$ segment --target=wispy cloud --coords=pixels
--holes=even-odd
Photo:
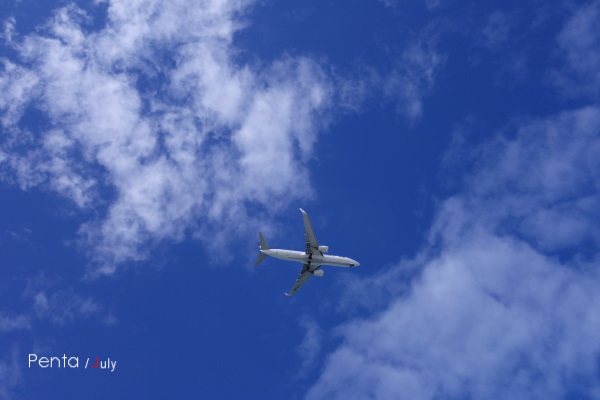
[[[315,320],[307,316],[303,316],[300,320],[300,326],[306,330],[305,336],[297,349],[298,357],[301,361],[300,374],[306,373],[314,364],[320,354],[323,337],[323,332]]]
[[[59,327],[85,318],[95,319],[108,325],[116,323],[116,317],[90,295],[84,295],[72,288],[60,279],[50,279],[46,273],[39,273],[35,277],[27,279],[21,297],[13,298],[10,307],[11,311],[0,310],[0,333],[8,333],[18,331],[30,331],[39,321],[46,320]],[[14,279],[12,285],[18,285],[20,280]]]
[[[423,0],[422,2],[425,7],[429,10],[433,10],[439,7],[444,3],[446,3],[446,1],[442,0]],[[388,7],[397,6],[402,3],[402,1],[394,0],[379,0],[383,3]]]
[[[0,312],[0,332],[5,332],[14,330],[27,329],[31,327],[31,321],[29,316],[25,315],[11,315],[4,313]]]
[[[600,33],[597,26],[600,22],[600,1],[594,1],[585,4],[575,11],[573,15],[565,24],[557,39],[561,52],[563,63],[561,68],[553,70],[551,76],[553,83],[563,89],[566,94],[577,97],[584,96],[597,100],[600,93]]]
[[[70,291],[59,290],[51,294],[44,292],[37,293],[34,298],[34,309],[39,319],[46,318],[50,319],[53,323],[61,325],[67,322],[73,322],[74,320],[96,314],[102,309],[91,297],[85,297],[79,296]]]
[[[506,12],[497,10],[494,10],[489,16],[486,24],[482,31],[485,46],[491,50],[495,50],[502,47],[510,38],[511,30],[513,30],[513,26],[512,16]]]
[[[34,277],[28,279],[23,293],[23,297],[27,302],[29,318],[34,324],[36,320],[47,320],[57,326],[63,326],[78,320],[89,318],[95,318],[109,324],[115,317],[105,311],[104,307],[100,304],[90,295],[84,295],[74,289],[61,279],[56,277],[50,277],[49,273],[41,272]]]
[[[600,342],[596,334],[600,326],[600,296],[597,290],[600,280],[596,266],[600,257],[600,108],[589,107],[543,119],[518,122],[514,140],[501,136],[479,147],[474,170],[464,181],[463,192],[442,202],[427,244],[418,257],[367,281],[366,286],[375,292],[389,292],[376,305],[383,311],[364,320],[353,320],[339,329],[344,343],[327,357],[323,373],[308,394],[307,398],[409,398],[413,399],[452,398],[532,398],[597,397],[600,393],[597,377],[597,360],[600,355]],[[406,286],[407,277],[411,285],[398,295],[387,290],[392,283]],[[422,265],[421,273],[414,273],[415,263]]]
[[[73,5],[60,9],[42,30],[11,43],[22,59],[20,63],[6,61],[0,78],[2,126],[7,134],[0,145],[3,180],[16,182],[24,189],[38,185],[66,196],[80,209],[101,209],[101,217],[83,224],[79,234],[97,262],[97,270],[108,274],[124,261],[145,259],[150,244],[165,240],[180,241],[190,230],[200,237],[214,235],[213,246],[224,232],[242,231],[253,224],[248,207],[276,212],[294,199],[305,197],[310,184],[307,166],[318,132],[324,128],[324,113],[330,105],[331,90],[328,78],[317,61],[306,57],[284,57],[270,65],[246,64],[236,61],[233,34],[245,25],[244,14],[251,1],[209,1],[198,7],[189,7],[185,0],[164,4],[151,1],[109,1],[106,26],[98,32],[89,28],[87,14]],[[39,111],[48,122],[42,128],[26,128],[29,109]]]
[[[435,44],[436,40],[428,33],[423,33],[424,38],[418,40],[406,48],[397,62],[394,70],[387,80],[385,80],[385,87],[384,92],[389,96],[396,99],[398,103],[398,110],[412,121],[419,119],[423,112],[423,100],[434,85],[436,76],[445,61],[445,57],[436,50]]]
[[[5,22],[4,20],[3,27],[3,31],[0,35],[0,39],[10,43],[12,39],[14,32],[15,25],[15,21],[14,17],[8,17]]]
[[[21,379],[21,370],[19,366],[18,359],[17,348],[13,347],[9,357],[5,358],[3,357],[0,361],[0,399],[13,399],[13,389],[18,384]]]

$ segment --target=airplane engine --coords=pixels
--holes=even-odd
[[[324,271],[321,269],[317,269],[319,270],[316,270],[312,273],[316,276],[322,277],[324,275]]]
[[[327,253],[329,249],[328,246],[319,246],[318,248],[320,252],[325,253]]]

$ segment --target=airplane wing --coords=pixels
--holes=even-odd
[[[306,281],[314,274],[310,271],[309,264],[304,264],[301,273],[297,279],[293,287],[288,294],[287,292],[286,295],[291,296],[295,294],[300,288],[300,287],[306,283]]]
[[[305,226],[306,246],[306,254],[311,254],[314,252],[319,253],[318,247],[319,247],[318,243],[308,215],[304,210],[300,209],[301,213],[302,211]]]

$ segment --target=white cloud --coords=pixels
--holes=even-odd
[[[209,245],[218,244],[227,233],[244,231],[255,222],[247,214],[247,206],[269,209],[273,214],[293,200],[306,197],[310,187],[307,165],[319,130],[323,130],[331,95],[330,82],[318,63],[308,57],[283,57],[269,66],[236,62],[233,34],[245,25],[244,14],[251,1],[208,1],[190,7],[189,1],[113,0],[108,3],[108,23],[100,32],[86,29],[88,17],[74,5],[60,9],[42,31],[12,42],[23,62],[4,61],[4,70],[0,76],[0,106],[3,130],[8,133],[0,145],[2,179],[17,182],[24,190],[39,184],[72,200],[80,208],[107,209],[100,218],[83,224],[80,230],[85,249],[89,247],[102,272],[110,273],[122,262],[145,259],[152,244],[165,240],[179,241],[190,231],[199,237],[214,236]],[[38,109],[48,120],[46,126],[22,129],[28,107]]]
[[[343,343],[327,357],[321,376],[307,394],[308,399],[362,398],[395,399],[471,398],[476,399],[504,398],[557,399],[569,396],[594,398],[600,395],[597,360],[600,355],[600,304],[598,263],[600,259],[600,160],[600,109],[590,107],[535,121],[521,121],[514,140],[500,137],[479,148],[474,171],[464,180],[464,192],[443,202],[434,223],[428,244],[414,260],[408,260],[366,282],[366,287],[379,294],[375,304],[367,303],[366,307],[378,307],[379,312],[369,318],[354,320],[337,329]],[[415,272],[415,264],[423,266],[420,274]],[[357,293],[348,293],[354,299],[363,298]]]
[[[2,112],[2,117],[0,120],[4,129],[10,129],[17,123],[32,95],[32,91],[38,83],[39,79],[33,72],[25,68],[19,66],[5,59],[0,59],[2,70],[0,77],[0,87],[3,93],[0,97],[0,109]]]
[[[597,240],[599,232],[597,226],[600,199],[598,195],[600,174],[598,130],[600,126],[600,110],[596,107],[587,107],[571,112],[564,112],[555,117],[531,122],[519,129],[519,140],[510,142],[502,139],[486,147],[483,151],[488,162],[496,167],[483,169],[475,174],[469,182],[478,199],[484,198],[487,206],[495,208],[488,218],[496,221],[508,232],[515,231],[526,238],[535,246],[540,246],[549,252],[576,248],[586,237]],[[552,226],[552,234],[548,233],[548,226]]]

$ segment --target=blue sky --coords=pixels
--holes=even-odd
[[[0,399],[64,398],[391,399],[600,399],[600,185],[600,1],[526,2],[409,1],[287,2],[241,0],[173,1],[135,0],[61,1],[0,1]],[[325,277],[312,279],[293,297],[284,296],[300,272],[300,265],[268,258],[255,270],[259,229],[272,247],[302,250],[305,244],[300,206],[309,213],[319,241],[333,253],[359,260],[358,269],[325,268]],[[79,368],[28,367],[31,352],[40,357],[79,357]],[[84,367],[86,358],[117,361],[114,372]]]

